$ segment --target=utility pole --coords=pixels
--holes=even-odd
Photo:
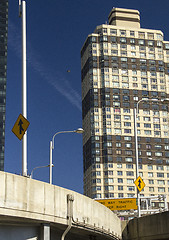
[[[21,17],[22,21],[22,112],[23,116],[27,119],[27,74],[26,55],[26,1],[24,0],[19,0],[19,17]],[[22,142],[22,174],[23,176],[27,176],[27,132],[25,132]]]

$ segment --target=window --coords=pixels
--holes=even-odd
[[[127,58],[125,57],[121,57],[121,62],[127,62]]]
[[[114,186],[110,186],[112,185],[108,186],[105,186],[105,190],[108,191],[113,191],[114,190]]]
[[[93,198],[96,199],[94,198],[99,198],[97,199],[101,198],[101,194],[93,194]]]
[[[135,39],[133,37],[131,40],[130,38],[130,43],[133,44],[135,44]]]
[[[130,31],[130,36],[135,36],[135,32],[134,31]],[[168,47],[168,49],[169,49],[169,48]]]
[[[125,36],[126,35],[126,31],[124,30],[120,30],[120,34]]]
[[[130,134],[131,133],[131,129],[124,129],[124,133],[129,133]]]
[[[122,178],[118,178],[118,183],[123,183],[123,179]]]
[[[124,120],[131,120],[131,116],[127,115],[124,115]]]
[[[115,29],[110,29],[110,34],[116,35],[117,34],[117,30]]]
[[[117,168],[122,168],[122,164],[117,164]]]
[[[131,157],[126,157],[125,160],[127,162],[133,162],[133,158]]]
[[[132,171],[127,171],[126,174],[128,176],[134,176],[134,172]]]
[[[119,142],[117,142],[116,145],[116,147],[121,147],[121,143]]]
[[[131,56],[136,56],[136,52],[131,51]]]
[[[131,148],[132,146],[132,144],[130,143],[126,143],[125,146],[127,148]]]
[[[133,151],[132,153],[132,150],[125,150],[125,154],[128,155],[132,155]]]
[[[147,166],[148,170],[153,170],[153,166],[151,165],[149,165]]]
[[[150,117],[143,117],[143,120],[146,121],[150,121]]]
[[[139,45],[145,45],[145,41],[143,39],[139,39],[138,42]]]
[[[156,168],[158,170],[164,170],[164,169],[163,165],[157,165]]]
[[[120,42],[122,43],[126,43],[127,42],[126,38],[122,37],[120,37]]]
[[[117,157],[116,160],[118,162],[122,162],[122,157]]]
[[[165,188],[163,187],[158,187],[158,192],[165,192]]]
[[[157,177],[161,177],[164,178],[164,173],[157,173]]]
[[[148,177],[153,177],[153,173],[152,172],[148,172]]]
[[[123,186],[118,186],[118,190],[121,190],[119,191],[123,190]]]
[[[146,123],[145,125],[144,123],[144,127],[147,128],[151,128],[151,124]]]
[[[146,149],[151,149],[151,145],[150,144],[146,144]]]
[[[123,198],[124,196],[124,194],[122,193],[118,193],[118,198]]]
[[[153,154],[149,151],[147,151],[146,154],[147,156],[151,156]]]
[[[154,187],[149,187],[149,191],[152,192],[154,192]]]
[[[127,194],[127,197],[131,198],[134,197],[134,194]]]
[[[116,136],[116,141],[120,141],[121,140],[121,136]],[[117,114],[117,116],[118,116],[118,115]]]
[[[123,174],[123,172],[121,171],[117,171],[117,175],[118,175],[122,176]]]
[[[155,152],[155,156],[162,156],[162,152]]]
[[[100,191],[101,190],[101,186],[94,186],[96,187],[92,187],[92,191]]]
[[[163,180],[157,180],[157,184],[161,185],[165,185],[165,181]]]
[[[154,180],[149,180],[149,184],[154,184]]]
[[[134,179],[127,179],[127,184],[133,184],[134,183]]]
[[[126,168],[131,169],[133,169],[133,164],[126,164]]]
[[[147,135],[151,135],[151,130],[144,130],[144,134]]]
[[[124,126],[126,126],[131,127],[131,123],[129,122],[124,122]]]
[[[124,139],[126,141],[131,141],[132,139],[132,137],[130,136],[125,136]]]
[[[127,190],[130,191],[134,191],[134,186],[127,186]]]

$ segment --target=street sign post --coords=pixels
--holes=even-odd
[[[145,186],[145,184],[142,178],[140,176],[134,181],[136,182],[134,182],[136,186],[140,193],[141,190],[142,191]]]
[[[128,210],[132,209],[136,210],[137,209],[136,198],[124,198],[122,199],[103,199],[95,200],[98,202],[109,208],[109,209],[113,211],[116,210]]]
[[[25,133],[30,123],[29,122],[22,114],[20,114],[12,129],[12,131],[18,138],[20,141],[23,137],[23,136]]]

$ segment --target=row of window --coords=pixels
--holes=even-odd
[[[141,38],[145,38],[147,37],[149,39],[153,39],[155,38],[159,40],[163,40],[163,35],[158,33],[155,34],[153,33],[138,32],[132,31],[121,30],[113,29],[110,28],[110,34],[113,35],[118,35],[116,34],[123,36],[130,35],[131,37],[135,37],[138,33],[138,37]],[[108,29],[106,28],[100,28],[102,29],[98,29],[97,32],[98,34],[102,33],[106,34],[104,33],[108,33]],[[169,45],[168,48],[169,50]]]
[[[122,161],[122,157],[120,157],[118,156],[113,158],[112,156],[112,152],[110,155],[108,151],[107,151],[105,156],[103,156],[103,161],[106,162],[112,162],[113,160],[119,163],[123,162]],[[169,160],[165,159],[166,160],[158,158],[157,159],[153,159],[153,162],[157,164],[165,164],[169,165]],[[93,155],[91,159],[91,163],[99,163],[101,162],[101,158],[102,157],[98,156]],[[133,161],[133,157],[126,157],[124,158],[125,162],[132,163]],[[138,157],[140,158],[138,159],[140,164],[142,163],[142,158]],[[85,157],[84,159],[84,163],[86,161]],[[149,159],[147,160],[152,160],[150,159]]]
[[[112,191],[114,190],[114,186],[110,185],[111,186],[104,186],[104,191]],[[99,191],[101,191],[102,187],[100,186],[94,186],[96,187],[92,187],[92,192]],[[136,187],[134,186],[127,186],[127,191],[135,191],[136,189]],[[165,187],[158,187],[158,192],[165,192]],[[124,189],[124,187],[122,186],[118,186],[118,191],[123,191]],[[155,188],[154,187],[150,187],[148,188],[150,192],[154,192]],[[168,187],[168,191],[169,193],[169,189]]]
[[[104,183],[107,184],[112,184],[114,183],[114,179],[112,178],[104,178]],[[101,179],[99,178],[95,178],[97,179],[92,179],[92,184],[101,183]],[[165,180],[157,180],[157,184],[160,185],[165,185]],[[135,179],[127,179],[127,184],[134,184]],[[148,183],[151,185],[153,185],[155,181],[156,180],[150,179],[149,178]],[[117,181],[119,183],[123,183],[123,178],[118,178]],[[168,186],[169,184],[169,179],[167,182]]]
[[[162,139],[160,138],[154,138],[146,137],[144,141],[148,143],[149,142],[153,141],[154,143],[158,143],[162,142],[163,139],[164,143],[169,143],[169,139],[167,138]],[[116,141],[120,141],[122,140],[127,141],[131,141],[132,139],[132,137],[130,136],[121,136],[117,135],[119,136],[115,136]],[[96,141],[100,141],[101,139],[101,137],[96,135],[91,137],[91,141],[95,142]],[[112,136],[110,135],[105,135],[103,138],[104,141],[111,140],[112,140]],[[139,136],[138,139],[139,143],[141,140],[141,139]]]
[[[152,172],[148,172],[148,177],[155,177],[156,174],[156,177],[160,178],[164,178],[164,173],[162,172],[158,172],[156,173]],[[107,170],[109,171],[104,171],[104,176],[111,176],[113,175],[113,171],[111,170]],[[97,176],[101,176],[101,171],[94,171],[96,172],[92,172],[92,176],[94,177]],[[135,172],[133,171],[126,171],[125,174],[127,176],[134,176]],[[123,173],[125,172],[121,171],[117,171],[117,176],[123,176]],[[139,172],[139,175],[142,176],[143,176],[143,172]],[[167,178],[169,178],[169,173],[166,173]]]
[[[122,109],[118,108],[115,108],[113,109],[115,114],[117,113],[121,113],[121,111]],[[144,110],[143,108],[143,115],[150,115],[150,110]],[[160,114],[160,112],[158,111],[153,111],[153,116],[159,116]],[[130,113],[130,109],[126,108],[128,109],[123,108],[123,109],[123,113]],[[167,112],[165,111],[161,111],[161,115],[163,116],[167,116]],[[98,120],[99,118],[99,116],[97,115],[93,117],[96,119],[94,120]],[[147,107],[146,106],[148,107],[146,108],[150,108],[150,107],[149,103],[148,105],[143,104],[143,106]],[[109,115],[111,116],[110,113]],[[129,115],[128,117],[130,117]],[[108,116],[107,118],[109,118]],[[129,120],[128,118],[127,120]],[[109,109],[110,111],[110,108]]]
[[[104,163],[104,168],[113,168],[113,163]],[[156,165],[156,170],[164,170],[164,166],[162,165]],[[101,165],[99,164],[93,164],[92,167],[94,169],[101,168]],[[127,169],[133,169],[133,164],[127,164],[125,165]],[[147,165],[147,169],[149,170],[153,170],[153,165]],[[117,164],[117,168],[123,168],[123,165],[121,164]],[[166,171],[169,171],[169,166],[166,166]],[[139,165],[138,168],[141,169],[142,169],[142,165]]]
[[[121,128],[116,128],[112,129],[107,127],[103,127],[103,129],[99,128],[95,128],[94,126],[92,127],[91,128],[91,132],[92,136],[94,134],[99,134],[100,132],[100,131],[104,133],[102,134],[112,134],[114,130],[114,134],[120,134],[121,136],[122,132]],[[144,135],[148,136],[157,137],[161,137],[161,131],[144,130]],[[126,134],[132,134],[134,133],[132,129],[123,129],[123,133]],[[165,137],[169,136],[169,135],[168,131],[164,131],[162,132]],[[138,135],[141,135],[141,130],[138,129],[137,132]]]

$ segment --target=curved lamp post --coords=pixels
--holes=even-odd
[[[53,135],[52,140],[51,142],[50,140],[50,163],[49,165],[50,169],[49,176],[50,180],[49,178],[49,183],[52,184],[52,167],[53,163],[52,156],[52,151],[54,148],[54,140],[56,135],[64,133],[77,133],[81,134],[85,131],[81,128],[76,129],[78,130],[64,131],[57,132]]]
[[[164,98],[166,99],[160,99],[162,100],[156,99],[140,99],[137,103],[136,107],[134,109],[134,128],[135,144],[135,149],[136,165],[136,179],[137,179],[139,175],[138,164],[138,146],[137,129],[137,120],[139,108],[139,103],[144,101],[144,102],[148,101],[155,102],[169,102],[169,98]],[[141,214],[140,203],[140,193],[138,189],[137,190],[137,196],[138,212],[138,216],[139,218]]]
[[[50,167],[49,163],[48,165],[42,166],[38,166],[34,168],[33,169],[31,172],[30,176],[31,180],[33,178],[33,174],[34,170],[41,168]],[[52,168],[54,166],[52,163]]]

